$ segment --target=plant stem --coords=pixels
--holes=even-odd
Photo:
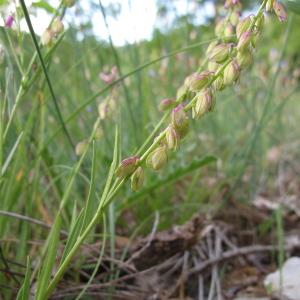
[[[110,190],[102,195],[103,201],[101,201],[95,214],[91,221],[82,234],[78,238],[74,245],[65,259],[58,269],[51,282],[50,283],[46,292],[46,298],[48,298],[54,289],[66,270],[73,257],[85,239],[97,223],[99,219],[102,215],[106,208],[114,198],[123,186],[126,181],[128,180],[129,176],[122,179],[117,178],[114,183],[110,188]],[[144,150],[144,155],[141,155],[140,161],[142,164],[149,154],[158,144],[165,136],[165,130],[162,132],[160,134],[150,146],[145,151],[144,149],[154,136],[159,129],[163,123],[168,117],[170,115],[170,111],[164,114],[164,115],[145,142],[137,152],[137,154],[141,154]],[[207,85],[207,86],[213,83],[223,72],[227,65],[231,62],[232,58],[228,58],[225,62],[221,68],[212,78]],[[264,0],[257,14],[257,18],[254,18],[250,26],[251,28],[258,17],[258,16],[262,14],[267,0]],[[185,111],[190,110],[193,106],[196,100],[194,97],[185,107]],[[113,84],[107,86],[104,90],[108,90],[111,85],[116,83],[111,83]],[[179,98],[176,101],[177,104],[183,100]],[[125,79],[123,78],[118,81]],[[129,76],[126,75],[122,77]],[[86,101],[88,102],[92,100]]]
[[[20,0],[20,1],[25,18],[32,38],[40,61],[49,89],[58,117],[64,132],[70,145],[71,145],[73,152],[75,147],[75,146],[67,129],[65,124],[61,113],[60,110],[57,99],[55,95],[51,81],[45,65],[44,60],[41,53],[40,48],[37,41],[34,30],[32,26],[29,14],[25,3],[24,0]]]

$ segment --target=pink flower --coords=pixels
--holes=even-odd
[[[10,15],[6,18],[5,23],[5,27],[10,28],[12,27],[14,21],[14,17],[11,15]]]
[[[99,74],[100,78],[104,83],[109,84],[114,81],[115,81],[117,77],[117,73],[118,71],[116,66],[114,66],[109,73],[105,72],[102,72]]]

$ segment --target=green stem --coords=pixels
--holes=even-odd
[[[29,14],[25,3],[24,0],[20,0],[23,12],[25,16],[26,22],[30,32],[40,61],[49,89],[58,117],[64,132],[72,148],[73,151],[75,147],[75,146],[67,129],[65,124],[61,113],[60,110],[57,99],[54,92],[52,84],[45,65],[44,60],[41,53],[40,48],[35,35],[34,29],[33,29]]]
[[[46,298],[48,298],[54,289],[66,270],[73,257],[78,250],[85,239],[97,223],[103,212],[123,186],[126,181],[127,181],[128,177],[121,179],[116,179],[114,183],[111,187],[109,191],[102,196],[104,199],[98,207],[97,211],[89,224],[83,233],[78,238],[76,242],[63,262],[58,269],[51,282],[50,283],[46,292]],[[162,118],[161,120],[150,135],[144,144],[142,145],[140,150],[138,150],[137,154],[140,154],[153,137],[153,133],[158,131],[160,127],[170,114],[168,111]],[[165,136],[165,129],[143,154],[140,159],[141,162],[143,162],[149,154]],[[213,76],[208,85],[214,82],[221,74],[227,65],[232,61],[230,57],[224,64],[220,70]],[[194,97],[185,108],[186,112],[193,107],[195,101]],[[264,1],[258,12],[258,14],[262,13],[265,5],[266,0]],[[182,99],[177,99],[175,103],[179,103]],[[105,88],[109,89],[110,85]]]
[[[18,106],[20,102],[22,95],[23,97],[28,90],[29,88],[33,83],[34,81],[38,76],[39,72],[38,70],[33,77],[28,81],[27,82],[30,73],[32,69],[33,65],[36,60],[37,56],[37,52],[35,52],[31,59],[27,68],[22,77],[20,87],[19,87],[15,102],[13,106],[11,114],[7,124],[3,135],[3,139],[5,139],[9,130],[10,127]],[[49,58],[56,48],[57,46],[60,42],[63,36],[63,34],[46,54],[45,59]],[[53,17],[50,23],[50,24],[53,22],[54,18],[55,17]]]

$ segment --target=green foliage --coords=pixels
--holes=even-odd
[[[114,253],[114,241],[121,227],[122,234],[149,233],[150,220],[156,211],[163,212],[164,217],[159,225],[159,230],[186,221],[199,209],[214,211],[227,200],[223,196],[223,187],[228,188],[238,201],[250,201],[264,187],[275,181],[278,169],[267,160],[270,148],[293,143],[298,139],[300,111],[299,104],[299,77],[293,76],[299,64],[299,33],[300,19],[298,15],[287,25],[279,24],[273,16],[268,17],[255,54],[255,64],[242,74],[241,80],[234,87],[217,94],[215,110],[199,121],[190,123],[190,132],[184,139],[178,152],[169,152],[168,165],[160,172],[146,170],[145,186],[138,192],[133,193],[124,179],[116,179],[114,174],[120,160],[134,154],[143,155],[168,118],[168,113],[164,116],[156,109],[160,100],[169,97],[173,98],[186,77],[196,70],[204,61],[206,47],[214,35],[210,21],[205,25],[195,25],[190,15],[176,19],[169,30],[155,29],[152,39],[118,47],[94,37],[88,22],[79,30],[74,23],[48,48],[32,41],[33,35],[1,29],[0,37],[5,49],[5,60],[0,66],[0,171],[0,211],[15,212],[29,218],[29,222],[0,215],[0,236],[6,256],[24,264],[30,252],[31,264],[27,259],[27,269],[16,267],[16,271],[23,272],[25,276],[17,299],[26,299],[33,284],[37,284],[37,299],[46,299],[66,272],[75,253],[79,258],[67,276],[76,284],[79,280],[78,272],[86,260],[79,250],[83,242],[96,243],[104,230],[103,242],[107,236],[105,215],[106,209],[110,206],[110,213],[106,215],[112,256]],[[114,99],[115,106],[111,114],[101,120],[98,115],[98,105],[109,99]],[[110,71],[114,65],[119,65],[119,76],[115,82],[106,85],[99,77],[100,73]],[[57,10],[44,1],[34,1],[33,7],[53,13],[63,13],[63,7]],[[86,147],[81,155],[76,155],[66,136],[66,130],[74,143],[85,142]],[[98,260],[87,286],[91,284],[105,250],[103,243]],[[283,240],[279,212],[276,218],[279,244]],[[12,289],[3,292],[7,299],[17,296]],[[45,228],[30,223],[30,219],[42,220]],[[118,7],[112,7],[106,14],[118,16]],[[12,281],[0,274],[0,281],[13,285]],[[296,1],[285,1],[287,6],[295,10]],[[43,244],[31,245],[32,240],[42,240]],[[295,160],[300,154],[290,151]],[[270,224],[266,230],[274,230]],[[47,224],[53,227],[47,230]]]
[[[298,0],[284,0],[284,3],[288,9],[289,10],[297,14],[300,14],[300,1]]]
[[[41,8],[45,10],[47,12],[51,14],[55,13],[56,11],[57,10],[46,1],[36,1],[32,3],[32,6],[37,8]]]

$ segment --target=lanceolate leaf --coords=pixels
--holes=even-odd
[[[23,284],[19,291],[17,296],[17,300],[25,300],[30,299],[29,295],[30,291],[30,282],[31,270],[31,266],[29,256],[27,259],[27,265],[26,272]]]

